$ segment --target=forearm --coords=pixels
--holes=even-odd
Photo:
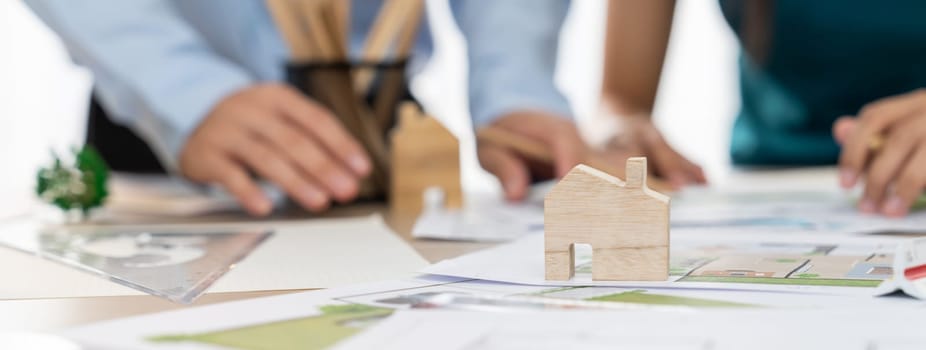
[[[601,89],[601,98],[602,106],[607,112],[623,116],[650,116],[654,105],[671,29],[675,0],[651,0],[647,1],[627,0],[609,0],[608,8],[603,79]]]

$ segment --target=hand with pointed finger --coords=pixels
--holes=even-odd
[[[620,154],[626,153],[628,149],[637,151],[635,156],[647,156],[653,174],[668,181],[671,186],[676,190],[688,185],[702,185],[707,183],[706,177],[701,167],[692,162],[672,148],[649,118],[640,116],[621,118],[621,129],[612,139],[605,149],[606,152],[616,152]]]
[[[843,147],[839,161],[841,186],[851,189],[864,178],[865,186],[859,209],[867,213],[880,213],[887,216],[900,217],[907,215],[911,207],[926,187],[926,90],[921,89],[905,94],[882,99],[865,106],[856,118],[842,116],[833,126],[834,139]]]
[[[515,134],[529,138],[545,145],[552,155],[553,165],[544,164],[522,156],[517,151],[489,142],[477,142],[477,154],[482,167],[497,177],[501,183],[506,199],[513,201],[521,200],[526,197],[532,179],[542,179],[559,178],[565,175],[574,167],[586,159],[590,151],[572,121],[555,115],[532,111],[522,111],[508,114],[497,119],[491,126],[503,129]]]
[[[188,138],[180,153],[179,166],[180,173],[194,182],[217,184],[228,191],[253,215],[268,215],[272,210],[272,204],[259,189],[252,175],[268,180],[283,189],[288,195],[305,208],[314,211],[326,210],[332,201],[345,202],[355,199],[359,190],[359,181],[371,172],[371,162],[363,149],[328,111],[289,86],[278,84],[254,85],[238,91],[219,102]]]

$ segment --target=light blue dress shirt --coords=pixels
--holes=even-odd
[[[179,153],[190,133],[222,98],[239,89],[258,82],[284,80],[284,64],[289,53],[262,0],[258,0],[25,0],[39,17],[60,35],[74,60],[92,71],[96,80],[95,91],[107,110],[116,121],[134,129],[149,143],[167,167],[175,170]],[[528,109],[545,111],[568,117],[571,113],[568,103],[555,86],[553,79],[556,62],[559,31],[569,6],[569,0],[450,0],[458,24],[466,37],[469,62],[470,107],[475,126],[483,125],[511,111]],[[352,8],[352,55],[356,56],[383,0],[354,0]],[[430,55],[432,44],[424,24],[412,64],[413,71]]]

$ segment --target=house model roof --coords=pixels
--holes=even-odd
[[[646,158],[630,158],[627,163],[627,172],[628,176],[636,175],[639,179],[642,175],[642,186],[639,187],[643,192],[654,199],[667,203],[669,203],[669,197],[661,193],[651,189],[646,184]],[[630,189],[637,188],[629,186],[627,182],[617,177],[605,172],[584,164],[579,164],[570,171],[563,179],[567,179],[572,176],[579,174],[592,176],[603,181],[607,182],[622,188]]]

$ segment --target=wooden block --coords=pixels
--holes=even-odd
[[[523,156],[533,160],[546,164],[553,164],[554,160],[551,152],[544,144],[529,138],[498,127],[489,126],[481,128],[477,131],[476,136],[478,141],[499,145],[513,150]],[[607,160],[595,155],[591,155],[585,161],[588,165],[618,177],[625,177],[625,169],[614,166]],[[657,191],[668,192],[672,192],[672,187],[667,183],[658,179],[649,179],[649,186]]]
[[[390,210],[416,216],[422,209],[424,191],[430,187],[440,187],[446,195],[446,208],[459,208],[463,204],[460,172],[459,141],[434,118],[424,115],[414,103],[405,103],[400,107],[398,127],[391,134],[391,164],[392,168],[390,196]]]
[[[574,275],[574,244],[588,244],[592,246],[593,254],[592,268],[593,280],[630,281],[663,281],[668,278],[669,260],[669,198],[648,188],[646,182],[646,158],[630,158],[626,166],[627,182],[601,171],[585,165],[576,166],[546,195],[544,212],[545,242],[545,276],[547,280],[569,280]]]
[[[547,245],[545,249],[545,279],[550,280],[565,281],[571,279],[574,274],[574,255],[575,247],[573,243],[558,247],[554,247]]]

